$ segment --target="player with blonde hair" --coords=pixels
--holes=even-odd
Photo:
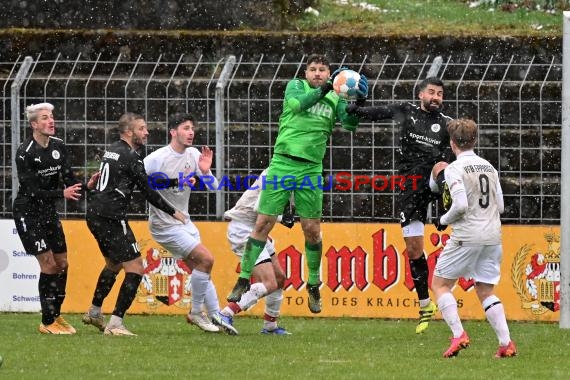
[[[86,186],[76,179],[71,168],[70,156],[64,142],[55,136],[55,122],[53,112],[54,106],[49,103],[41,103],[26,107],[26,115],[32,130],[31,135],[21,144],[16,153],[16,166],[19,184],[19,188],[13,204],[13,216],[18,233],[26,252],[36,258],[40,267],[38,286],[42,317],[39,331],[43,334],[73,334],[77,331],[60,314],[66,291],[68,265],[67,256],[67,249],[64,232],[56,208],[56,202],[61,199],[76,201],[80,199],[86,187],[93,188],[97,179],[97,175],[93,176]],[[59,179],[63,179],[65,187],[61,187]]]

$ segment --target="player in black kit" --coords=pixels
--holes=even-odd
[[[451,154],[447,124],[452,119],[441,112],[443,100],[444,84],[439,78],[431,77],[420,82],[418,96],[420,100],[420,106],[409,103],[399,103],[375,107],[360,107],[356,104],[349,104],[347,111],[358,116],[362,120],[377,121],[391,119],[401,124],[398,174],[406,176],[405,189],[400,190],[398,202],[400,213],[400,220],[409,260],[410,268],[420,306],[420,317],[416,330],[417,334],[424,332],[428,327],[429,322],[437,310],[436,304],[430,300],[428,285],[428,267],[424,252],[424,228],[429,204],[441,195],[430,192],[429,181],[434,164],[444,161],[450,162]],[[415,189],[412,176],[418,176]]]
[[[99,276],[90,309],[82,318],[83,323],[93,325],[103,331],[105,335],[135,335],[124,326],[123,317],[135,298],[144,270],[142,259],[133,233],[129,226],[126,214],[135,185],[150,203],[183,223],[187,222],[183,214],[171,206],[154,190],[150,188],[142,159],[137,152],[146,142],[148,133],[143,116],[128,112],[121,116],[118,125],[120,140],[110,145],[104,154],[100,167],[100,176],[94,191],[89,192],[86,218],[88,227],[96,239],[103,254],[106,264]],[[109,323],[105,324],[101,309],[104,300],[112,288],[121,269],[126,273]]]
[[[55,136],[55,123],[52,111],[55,107],[49,103],[42,103],[26,107],[27,118],[32,128],[32,134],[19,147],[16,154],[16,163],[19,185],[18,192],[13,204],[13,216],[19,236],[27,253],[35,256],[39,263],[40,271],[38,286],[42,315],[42,321],[38,330],[44,334],[73,334],[77,331],[60,315],[61,308],[66,292],[68,262],[67,257],[67,249],[64,232],[56,210],[57,199],[79,200],[85,187],[73,174],[67,149],[63,141]],[[88,187],[93,188],[97,179],[96,174],[88,182]],[[64,188],[59,183],[63,178]]]

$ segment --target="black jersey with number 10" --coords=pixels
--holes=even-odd
[[[100,177],[94,190],[89,193],[88,202],[88,212],[96,215],[113,219],[125,219],[127,211],[135,186],[139,189],[150,203],[169,214],[174,214],[175,209],[162,198],[156,190],[150,188],[142,159],[136,151],[131,148],[129,144],[121,139],[109,146],[104,154],[100,167]]]

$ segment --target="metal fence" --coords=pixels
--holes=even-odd
[[[31,132],[22,114],[26,105],[43,101],[53,102],[58,137],[63,138],[72,151],[74,170],[85,179],[98,168],[98,160],[107,145],[117,138],[112,132],[120,115],[127,110],[144,114],[149,127],[148,152],[168,143],[167,119],[173,112],[192,112],[199,120],[195,145],[223,146],[223,160],[218,160],[215,173],[233,178],[238,175],[257,174],[268,165],[277,132],[285,84],[293,77],[303,75],[305,55],[294,61],[267,59],[263,54],[253,58],[236,56],[225,84],[218,82],[228,57],[212,60],[188,58],[182,55],[176,60],[149,60],[142,57],[126,60],[121,55],[111,60],[85,59],[79,54],[75,59],[35,57],[17,93],[16,104],[21,117],[16,126],[22,139]],[[478,122],[480,129],[477,151],[499,169],[505,197],[506,209],[503,220],[507,223],[558,224],[560,215],[561,97],[562,57],[512,57],[507,61],[498,62],[490,55],[485,62],[457,61],[452,57],[444,57],[438,74],[446,83],[444,112],[453,117],[471,117]],[[338,129],[333,133],[324,162],[325,172],[333,175],[343,170],[352,174],[394,174],[399,133],[397,123],[389,122],[363,123],[355,134]],[[434,57],[426,56],[423,60],[364,57],[360,62],[333,62],[332,66],[344,65],[367,74],[370,87],[370,105],[381,105],[396,101],[416,101],[416,88],[434,62]],[[325,191],[324,220],[393,222],[398,220],[394,193],[390,191],[375,191],[368,185],[356,191]],[[9,93],[25,57],[21,57],[14,62],[0,62],[2,166],[1,217],[11,217],[11,158],[12,114],[9,106],[14,94]],[[190,212],[194,219],[214,219],[219,216],[219,208],[230,208],[240,195],[239,191],[228,190],[223,192],[196,191],[191,197]],[[85,201],[69,202],[62,200],[59,208],[66,218],[83,217]],[[146,217],[146,203],[138,194],[132,204],[131,217]],[[216,122],[223,131],[216,141]]]

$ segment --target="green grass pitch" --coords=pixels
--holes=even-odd
[[[441,355],[448,345],[450,333],[443,320],[433,321],[425,334],[417,336],[414,331],[415,320],[396,320],[333,318],[282,318],[281,324],[294,334],[290,336],[266,336],[259,333],[262,323],[261,319],[252,317],[235,318],[235,324],[241,335],[207,334],[186,323],[183,316],[160,316],[128,315],[124,323],[139,336],[135,337],[104,336],[93,327],[81,325],[80,315],[65,315],[78,330],[75,336],[47,336],[38,334],[39,314],[0,313],[0,355],[5,359],[0,369],[0,379],[222,379],[519,379],[567,379],[570,371],[570,330],[561,330],[556,323],[510,323],[512,336],[520,351],[517,357],[499,360],[492,357],[498,345],[490,326],[484,321],[467,321],[463,323],[471,338],[471,346],[452,359],[444,359]]]

